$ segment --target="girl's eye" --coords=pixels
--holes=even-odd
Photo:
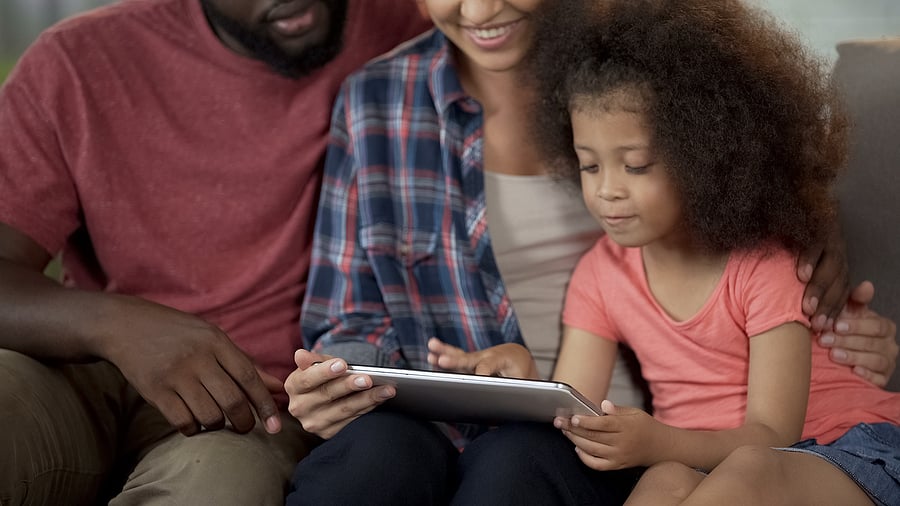
[[[626,165],[625,168],[626,172],[632,174],[642,174],[646,173],[652,164],[648,164],[638,167],[634,167]]]
[[[580,171],[590,173],[592,174],[597,172],[599,169],[598,165],[590,165],[588,166],[584,166],[580,167]]]

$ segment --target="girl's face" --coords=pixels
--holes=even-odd
[[[532,36],[531,14],[543,0],[418,0],[428,13],[435,24],[459,50],[458,57],[468,59],[467,63],[484,70],[503,71],[517,66],[523,59],[529,47]]]
[[[682,214],[681,200],[662,161],[653,153],[649,129],[645,126],[643,114],[630,112],[617,108],[606,110],[588,106],[572,109],[571,114],[575,149],[581,169],[581,182],[583,197],[588,208],[612,240],[625,247],[640,247],[659,241],[680,243],[683,237],[680,226]]]

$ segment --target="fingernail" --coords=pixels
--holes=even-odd
[[[341,360],[337,360],[331,364],[330,369],[333,372],[337,373],[341,372],[345,369],[345,365],[344,364]]]
[[[845,332],[849,331],[849,323],[842,321],[838,321],[835,325],[834,327],[837,332]]]
[[[392,390],[388,387],[382,389],[380,389],[377,394],[379,398],[383,399],[387,399],[392,398],[394,394]]]
[[[812,276],[813,271],[813,267],[809,264],[807,264],[802,267],[801,271],[801,275],[805,280],[809,280]]]
[[[810,310],[814,312],[818,308],[819,300],[817,297],[810,297],[809,302]]]
[[[848,357],[848,355],[846,351],[842,350],[833,350],[832,353],[832,357],[837,361],[842,363],[847,361]]]
[[[354,384],[359,387],[363,388],[367,386],[367,383],[365,378],[361,376],[354,378]]]
[[[827,328],[825,324],[827,323],[827,317],[824,315],[818,315],[815,319],[814,323],[814,327],[818,329],[822,329]]]
[[[823,328],[832,328],[834,324],[834,320],[832,318],[828,318],[825,323],[825,327]]]
[[[829,333],[825,333],[820,336],[819,343],[824,346],[828,346],[833,345],[835,341],[835,337],[833,334]]]
[[[275,416],[271,416],[265,420],[265,425],[267,432],[271,433],[275,433],[280,431],[280,420]]]

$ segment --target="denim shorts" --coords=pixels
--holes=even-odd
[[[782,450],[806,453],[818,456],[829,461],[854,480],[870,497],[879,506],[900,506],[900,426],[889,423],[868,424],[862,423],[853,427],[837,440],[827,445],[818,445],[815,439],[805,440]]]

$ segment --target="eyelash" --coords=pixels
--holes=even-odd
[[[627,173],[634,174],[641,174],[646,173],[649,168],[652,164],[642,166],[638,167],[624,166]],[[583,172],[594,173],[598,170],[598,165],[580,166],[579,170]]]

